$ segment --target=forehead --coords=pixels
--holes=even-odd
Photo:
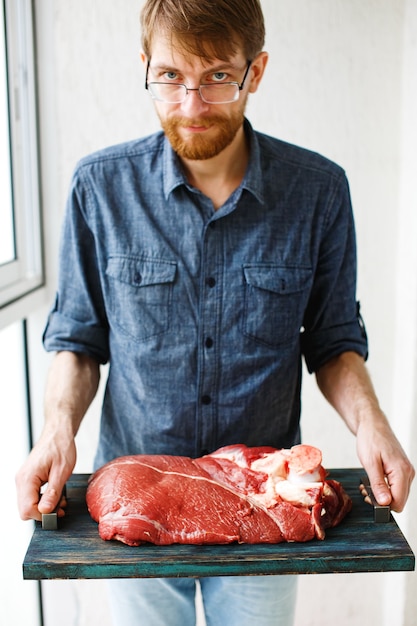
[[[166,67],[170,67],[187,71],[204,71],[208,68],[214,67],[227,66],[239,68],[246,63],[246,59],[242,50],[232,51],[227,58],[217,58],[213,53],[205,57],[191,53],[187,48],[181,45],[181,41],[167,34],[161,33],[153,35],[152,42],[152,53],[151,51],[152,66],[156,65]],[[208,50],[211,48],[208,44]]]

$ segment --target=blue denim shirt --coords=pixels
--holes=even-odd
[[[165,453],[196,456],[230,443],[287,447],[299,441],[301,359],[303,354],[310,371],[315,371],[330,358],[349,349],[366,356],[367,342],[355,295],[356,271],[355,233],[347,181],[341,167],[316,154],[253,131],[247,120],[245,126],[250,142],[250,160],[243,182],[217,212],[208,198],[188,184],[180,164],[163,133],[100,151],[80,161],[74,174],[63,230],[57,298],[43,338],[46,350],[84,352],[109,366],[96,467],[116,456],[140,453]]]

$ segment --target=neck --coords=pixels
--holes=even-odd
[[[239,186],[243,179],[246,170],[249,157],[249,149],[244,130],[242,126],[237,133],[233,141],[219,154],[211,159],[199,160],[193,160],[181,158],[185,171],[188,182],[211,199],[216,210],[223,204],[235,189]]]

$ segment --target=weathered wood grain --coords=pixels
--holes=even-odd
[[[116,541],[104,541],[99,537],[96,523],[89,516],[85,503],[85,494],[88,475],[80,474],[73,475],[67,484],[68,507],[66,517],[59,520],[59,530],[45,531],[37,524],[23,564],[23,578],[28,579],[51,579],[169,577],[236,575],[307,574],[415,570],[415,557],[392,515],[388,523],[374,523],[372,507],[363,502],[358,487],[363,469],[335,469],[330,472],[330,477],[340,481],[353,500],[353,512],[337,527],[327,531],[325,541],[314,540],[306,543],[292,543],[248,545],[219,545],[205,546],[183,545],[162,546],[146,545],[130,547]]]

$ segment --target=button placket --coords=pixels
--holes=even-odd
[[[199,428],[200,436],[200,447],[212,450],[215,440],[217,429],[216,421],[217,417],[218,365],[217,361],[218,357],[216,346],[216,337],[219,324],[221,297],[220,280],[222,269],[220,254],[221,249],[218,230],[209,226],[205,229],[202,258],[202,271],[204,275],[201,294],[200,313],[200,371],[199,387],[200,391],[199,408],[200,424]]]

